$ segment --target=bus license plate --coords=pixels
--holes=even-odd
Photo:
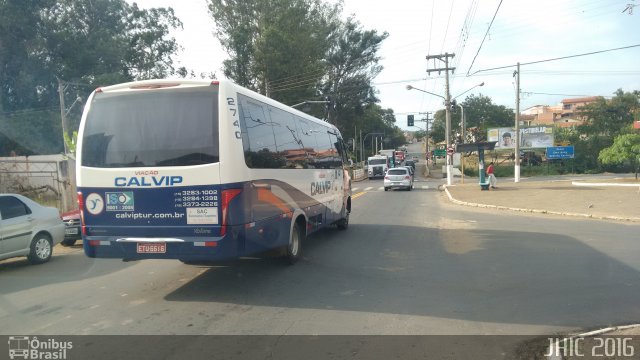
[[[155,254],[162,253],[166,253],[166,243],[137,243],[137,253],[151,253]]]

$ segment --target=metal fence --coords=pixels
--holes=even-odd
[[[28,197],[44,205],[57,207],[62,212],[75,208],[75,161],[66,159],[60,155],[0,158],[0,193],[17,193]]]

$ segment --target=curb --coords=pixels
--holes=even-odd
[[[579,334],[566,336],[560,340],[556,341],[553,346],[557,348],[558,344],[578,338],[593,337],[593,336],[602,335],[615,331],[619,330],[623,330],[640,327],[640,324],[630,324],[632,325],[615,326],[591,331]],[[546,359],[553,360],[560,360],[564,358],[560,355],[550,355],[545,357]],[[551,354],[553,349],[547,348],[546,354]]]
[[[511,207],[499,205],[491,205],[461,201],[453,198],[448,189],[448,185],[442,185],[442,186],[450,201],[456,204],[473,207],[494,209],[533,213],[544,214],[558,215],[574,217],[587,218],[602,220],[609,220],[633,222],[640,222],[640,218],[632,218],[613,216],[603,216],[588,214],[568,212],[563,212],[539,209],[531,209]]]
[[[581,186],[590,187],[588,186],[597,187],[638,187],[640,190],[640,184],[636,184],[614,183],[588,183],[582,182],[572,181],[572,185],[575,186]]]

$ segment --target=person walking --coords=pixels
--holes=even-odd
[[[494,173],[494,164],[492,161],[487,168],[486,170],[486,174],[489,179],[490,188],[495,189],[497,181],[495,176]]]

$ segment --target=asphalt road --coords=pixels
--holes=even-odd
[[[382,180],[357,182],[350,227],[346,232],[329,229],[307,239],[304,258],[295,266],[286,266],[276,259],[246,259],[222,266],[188,266],[176,261],[122,262],[118,260],[85,258],[79,245],[70,249],[57,248],[51,263],[32,267],[22,259],[0,262],[0,326],[2,334],[442,334],[542,334],[640,321],[640,299],[639,225],[525,215],[464,208],[447,203],[437,189],[438,182],[418,181],[414,191],[381,191]]]

